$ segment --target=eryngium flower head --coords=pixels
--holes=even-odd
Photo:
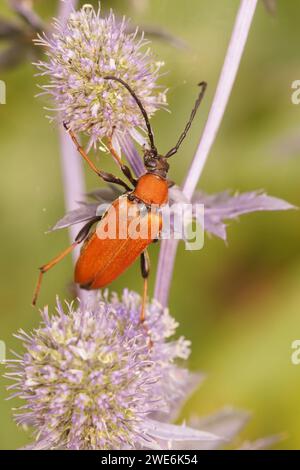
[[[116,82],[106,80],[102,77],[111,75],[121,78],[128,83],[136,93],[150,116],[166,103],[165,91],[159,91],[156,82],[161,64],[154,61],[149,49],[144,50],[147,43],[137,29],[134,33],[127,33],[128,20],[117,21],[112,11],[104,19],[100,14],[100,5],[97,13],[91,5],[85,5],[82,9],[71,14],[65,27],[56,20],[53,35],[49,38],[44,34],[35,42],[44,47],[49,58],[48,62],[41,61],[36,64],[41,73],[50,77],[50,83],[43,86],[45,93],[52,95],[62,118],[74,132],[82,132],[90,136],[90,145],[94,145],[103,138],[114,136],[117,142],[118,133],[128,132],[138,141],[143,140],[137,129],[144,128],[144,122],[135,102],[125,88]]]
[[[186,359],[189,354],[189,342],[183,338],[167,341],[174,333],[177,325],[170,315],[154,301],[148,305],[146,326],[140,323],[140,297],[135,293],[124,291],[121,302],[116,295],[91,296],[87,303],[76,308],[68,303],[66,314],[58,301],[56,314],[49,315],[46,307],[42,313],[43,323],[29,335],[21,330],[17,336],[23,341],[26,351],[23,357],[9,363],[15,369],[6,376],[16,381],[14,395],[24,399],[26,404],[17,410],[16,423],[33,426],[38,440],[32,448],[97,449],[159,448],[152,434],[158,431],[154,420],[164,412],[170,412],[177,402],[181,402],[190,378],[189,372],[176,364],[177,359]],[[149,333],[154,344],[149,348]]]

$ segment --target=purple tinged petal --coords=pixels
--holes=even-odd
[[[237,450],[265,450],[277,444],[286,438],[286,436],[281,434],[278,435],[268,436],[264,438],[259,439],[255,441],[248,441],[244,442],[240,448]]]
[[[110,187],[95,190],[87,194],[88,197],[98,202],[96,203],[87,203],[83,201],[78,202],[79,207],[69,212],[62,217],[49,231],[54,231],[60,229],[66,228],[76,224],[90,220],[97,215],[101,215],[105,210],[104,204],[110,204],[123,193],[117,188],[112,186],[108,186]]]
[[[215,235],[224,240],[226,240],[226,226],[225,221],[235,219],[244,214],[260,211],[269,211],[288,210],[295,209],[295,206],[281,199],[275,197],[269,196],[263,192],[255,191],[238,194],[231,196],[229,192],[225,190],[225,192],[209,195],[198,191],[193,197],[192,202],[197,203],[204,204],[204,230]]]
[[[189,373],[189,375],[185,381],[183,389],[183,393],[182,397],[176,404],[171,411],[170,418],[169,416],[170,421],[175,421],[178,419],[180,412],[185,404],[189,399],[196,391],[206,378],[205,374],[199,372],[197,373]],[[217,432],[216,432],[216,434],[222,434]],[[215,431],[210,431],[213,432]]]
[[[87,194],[88,197],[97,201],[101,203],[106,202],[111,202],[121,195],[122,191],[115,185],[111,184],[112,185],[109,185],[105,188],[97,189],[88,193]]]
[[[140,177],[144,172],[145,174],[145,168],[143,164],[142,160],[137,151],[133,143],[131,138],[126,134],[122,134],[119,138],[122,150],[126,157],[134,172],[137,177]]]
[[[170,202],[173,203],[178,203],[182,202],[183,203],[187,203],[189,202],[187,198],[184,194],[180,187],[176,185],[175,185],[171,187],[169,191]]]
[[[218,412],[203,418],[193,418],[189,421],[189,425],[195,428],[210,432],[219,435],[223,436],[226,440],[230,441],[245,427],[248,422],[250,418],[250,413],[243,411],[237,410],[230,408],[226,408]],[[215,449],[219,447],[218,443],[213,442],[203,448],[207,449]]]
[[[204,442],[217,442],[220,444],[224,441],[223,437],[209,432],[199,430],[183,425],[177,425],[158,422],[147,418],[143,423],[143,428],[146,433],[160,443],[162,449],[168,448],[171,449],[184,449],[189,450],[190,448],[194,449]]]
[[[233,196],[227,191],[218,194],[208,195],[202,192],[196,192],[192,199],[193,204],[204,204],[204,230],[224,240],[227,240],[226,225],[224,221],[234,219],[243,214],[259,211],[270,211],[295,209],[295,206],[281,199],[269,196],[262,192],[256,191],[239,194]],[[157,271],[154,297],[165,307],[167,304],[175,260],[176,253],[178,244],[178,240],[162,240],[161,245],[161,253],[159,259]],[[175,186],[170,189],[170,203],[188,203],[188,199],[179,187]]]
[[[98,204],[83,204],[77,209],[73,210],[69,212],[58,221],[49,231],[53,231],[69,227],[76,224],[87,221],[91,219],[96,216]]]

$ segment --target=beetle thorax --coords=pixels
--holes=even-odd
[[[155,204],[160,206],[168,202],[168,184],[166,180],[155,174],[147,173],[140,177],[137,183],[135,190],[133,191],[133,195],[146,204]]]

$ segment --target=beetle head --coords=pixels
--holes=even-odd
[[[144,149],[144,164],[147,171],[147,172],[158,175],[159,176],[164,179],[166,178],[169,169],[169,165],[166,158],[164,156],[160,155],[159,155],[157,151],[152,149]]]

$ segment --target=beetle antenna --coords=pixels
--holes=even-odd
[[[204,96],[207,87],[207,83],[206,82],[202,82],[197,85],[202,88],[201,89],[198,97],[196,101],[193,109],[191,113],[190,118],[186,126],[177,143],[165,156],[165,158],[168,158],[174,155],[178,150],[181,144],[185,138],[190,128],[197,111],[200,104]]]
[[[105,76],[104,79],[109,80],[113,80],[118,82],[124,86],[135,100],[144,118],[146,124],[151,150],[156,154],[157,154],[157,150],[155,145],[154,142],[154,138],[152,128],[146,111],[141,101],[136,94],[128,84],[120,78],[113,76]]]

